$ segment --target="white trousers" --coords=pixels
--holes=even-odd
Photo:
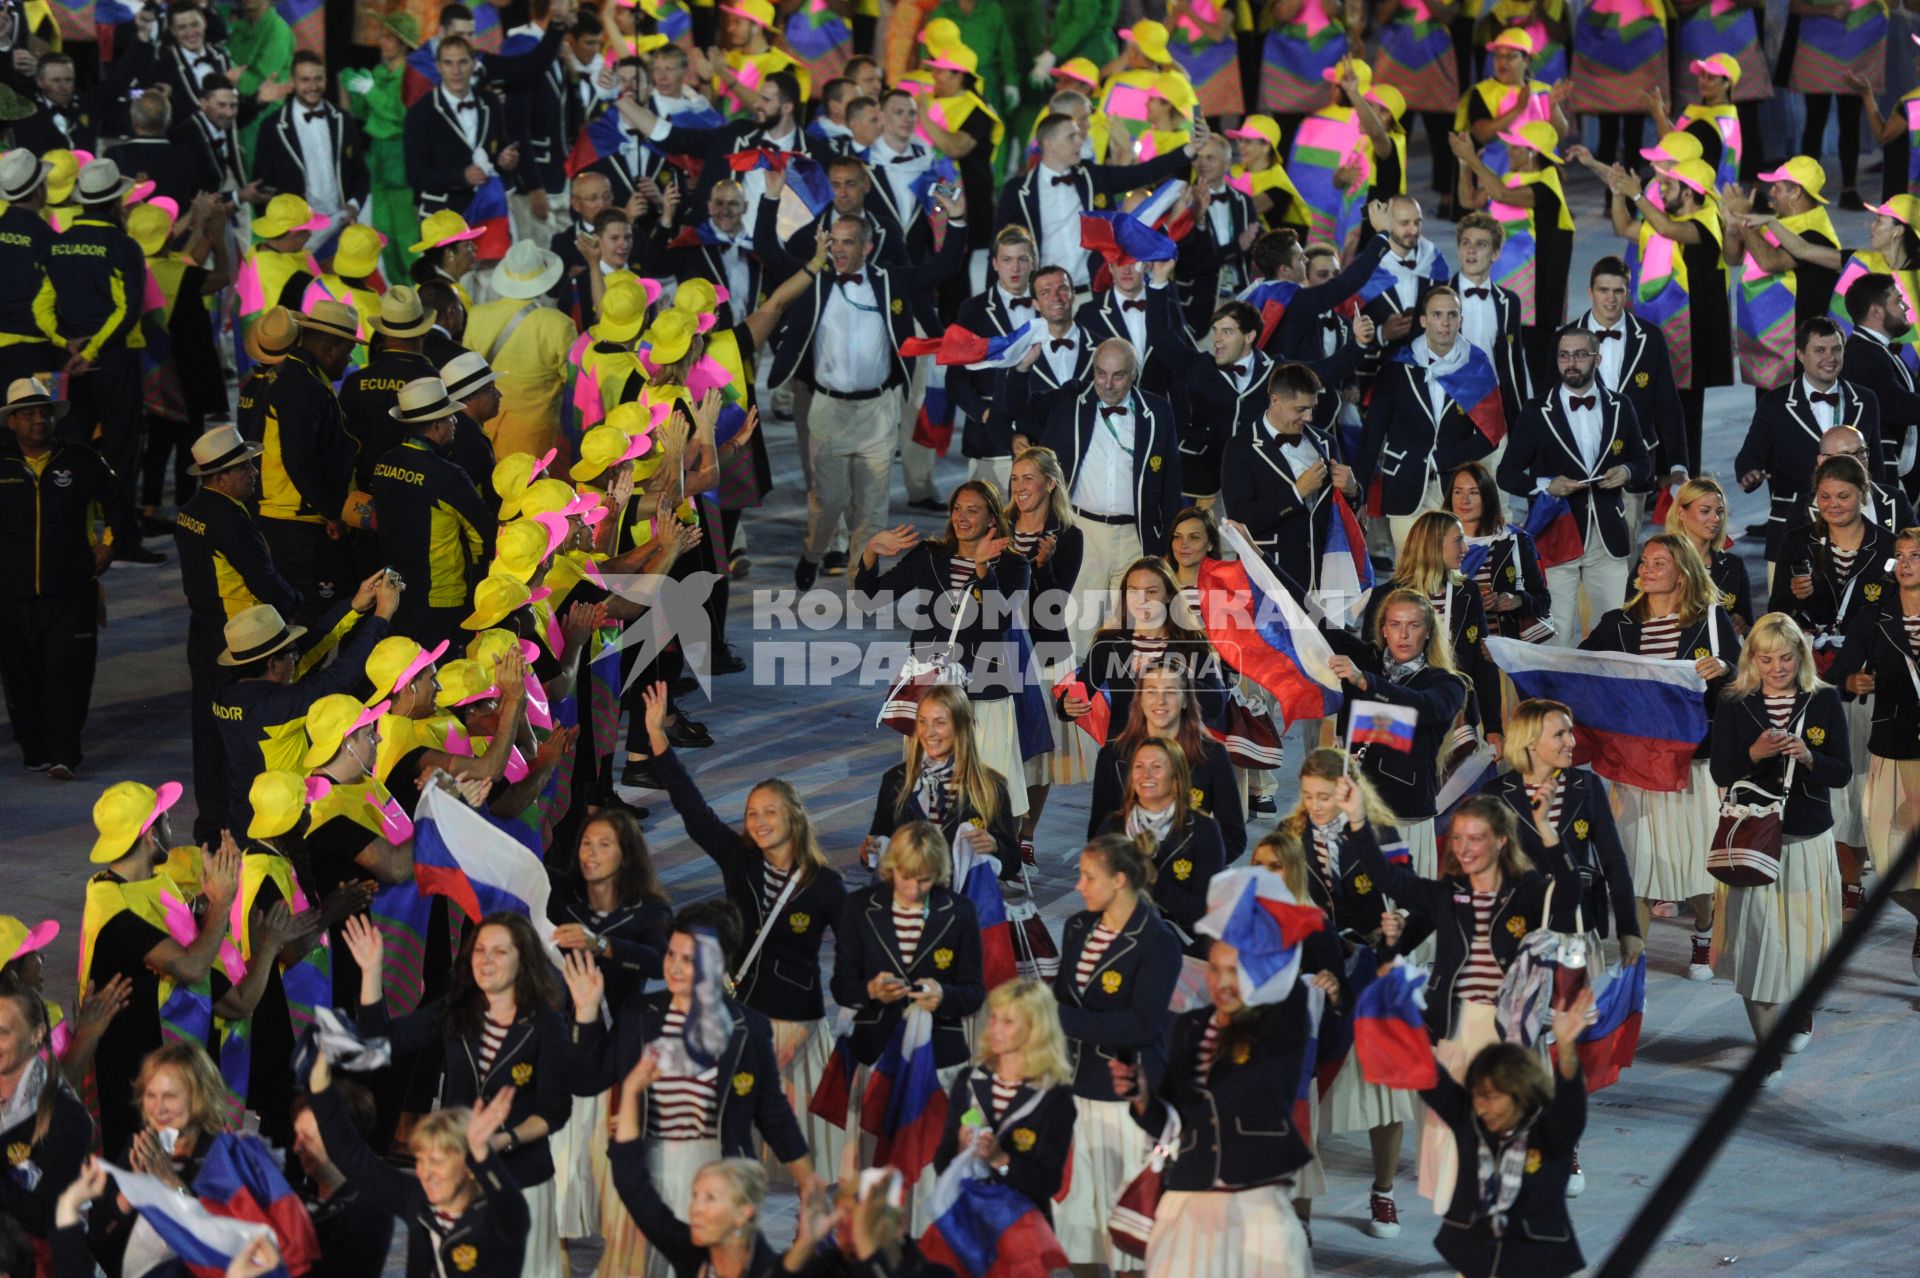
[[[1075,586],[1074,613],[1067,627],[1076,656],[1083,658],[1090,650],[1091,635],[1108,619],[1118,615],[1118,594],[1128,567],[1143,554],[1138,528],[1135,524],[1115,525],[1083,517],[1076,522],[1083,535],[1083,556]]]
[[[898,430],[901,390],[891,388],[870,399],[842,399],[824,391],[816,391],[809,407],[808,424],[813,483],[809,490],[806,558],[817,563],[830,545],[842,518],[847,522],[850,556],[862,553],[869,538],[885,526],[888,515],[893,450]]]
[[[1551,600],[1552,615],[1558,629],[1555,642],[1564,647],[1575,647],[1591,625],[1605,613],[1622,605],[1632,572],[1631,562],[1626,558],[1611,555],[1597,536],[1588,545],[1581,559],[1546,569],[1545,574]],[[1591,621],[1583,625],[1580,610],[1580,594],[1584,586]]]

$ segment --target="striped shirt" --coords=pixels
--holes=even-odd
[[[910,967],[914,960],[924,927],[925,917],[925,907],[904,908],[896,903],[891,906],[892,918],[902,968]]]
[[[1467,538],[1468,546],[1484,544],[1488,546],[1488,552],[1481,560],[1471,579],[1475,587],[1484,597],[1494,592],[1492,543],[1498,540],[1497,536],[1485,538]]]
[[[1119,934],[1097,924],[1085,939],[1075,970],[1075,982],[1083,992],[1089,985],[1096,969],[1105,953]]]
[[[1920,615],[1902,617],[1910,650],[1916,655],[1920,655]]]
[[[1452,635],[1451,624],[1451,610],[1453,599],[1452,586],[1444,586],[1441,592],[1429,594],[1429,600],[1435,611],[1440,624],[1441,632],[1451,639]]]
[[[763,859],[763,878],[761,890],[761,905],[763,913],[771,912],[793,874],[793,868],[783,871]]]
[[[1548,815],[1550,824],[1557,829],[1560,823],[1565,789],[1563,784],[1555,788],[1549,807]],[[1537,799],[1542,786],[1528,786],[1527,791],[1530,799]]]
[[[1679,654],[1680,626],[1677,612],[1660,617],[1650,619],[1643,624],[1640,639],[1640,655],[1668,659],[1677,658]]]
[[[973,561],[957,556],[949,564],[949,589],[963,594],[970,589],[976,578],[976,568]]]
[[[1209,1018],[1197,1051],[1195,1063],[1195,1081],[1203,1087],[1207,1084],[1211,1068],[1217,1054],[1219,1045],[1220,1027],[1218,1020]]]
[[[1837,581],[1844,582],[1852,576],[1856,559],[1863,547],[1857,547],[1852,550],[1844,550],[1830,543],[1828,548]]]
[[[1338,844],[1329,838],[1326,832],[1318,827],[1313,827],[1311,831],[1313,850],[1324,877],[1330,880],[1338,878]]]
[[[1024,1084],[1021,1080],[1006,1080],[995,1072],[991,1081],[992,1120],[997,1124],[1003,1117]]]
[[[1498,894],[1490,892],[1473,892],[1472,897],[1475,925],[1468,955],[1455,984],[1455,995],[1463,1001],[1490,1004],[1496,1001],[1504,974],[1491,948],[1491,924]]]
[[[499,1025],[486,1018],[482,1023],[479,1059],[479,1072],[483,1078],[489,1071],[511,1027],[510,1025]]]
[[[653,1138],[675,1140],[711,1138],[717,1134],[718,1067],[710,1067],[694,1077],[661,1075],[650,1088],[654,1103],[648,1108],[648,1135]],[[669,1008],[663,1023],[660,1038],[684,1038],[685,1012]]]
[[[448,1214],[436,1208],[430,1208],[431,1227],[436,1234],[443,1236],[451,1232],[458,1222],[459,1218]]]
[[[1011,540],[1013,552],[1023,558],[1031,558],[1044,532],[1026,532],[1014,531]]]
[[[1765,702],[1770,722],[1775,728],[1786,728],[1792,720],[1797,694],[1790,693],[1782,695],[1766,694]]]

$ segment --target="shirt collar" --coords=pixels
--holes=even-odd
[[[1038,175],[1051,178],[1058,177],[1069,177],[1074,170],[1056,170],[1041,160],[1036,166]]]
[[[1862,325],[1856,325],[1854,331],[1859,334],[1871,339],[1884,347],[1890,347],[1890,339],[1878,331]]]
[[[1813,386],[1809,377],[1803,374],[1800,380],[1803,394],[1809,398],[1816,393],[1824,395],[1837,393],[1840,382],[1836,379],[1832,386],[1823,391],[1819,391]]]

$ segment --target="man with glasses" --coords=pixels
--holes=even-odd
[[[1558,643],[1574,647],[1581,638],[1579,592],[1584,587],[1595,620],[1625,597],[1635,546],[1634,529],[1628,525],[1622,491],[1631,483],[1646,481],[1653,464],[1631,402],[1598,382],[1599,340],[1591,330],[1574,323],[1560,330],[1556,345],[1557,386],[1525,408],[1509,436],[1497,476],[1502,489],[1535,502],[1549,496],[1565,500],[1582,535],[1584,550],[1578,559],[1546,569],[1553,616],[1562,620]]]

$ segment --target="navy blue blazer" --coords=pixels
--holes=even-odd
[[[1337,275],[1318,285],[1304,285],[1293,295],[1280,321],[1263,346],[1265,352],[1278,361],[1316,362],[1325,358],[1322,319],[1336,308],[1360,292],[1372,277],[1391,245],[1385,235],[1373,234]]]
[[[1837,687],[1853,674],[1865,671],[1875,678],[1869,750],[1875,757],[1902,760],[1920,758],[1920,666],[1915,665],[1897,587],[1887,586],[1878,599],[1850,610],[1845,645],[1826,676]]]
[[[1344,853],[1346,833],[1343,825],[1336,839],[1342,849],[1335,862],[1336,875],[1328,875],[1313,846],[1311,830],[1300,817],[1298,835],[1301,839],[1308,872],[1309,893],[1315,903],[1331,916],[1333,926],[1349,944],[1372,944],[1374,936],[1381,931],[1381,917],[1386,907],[1380,887],[1363,871],[1359,858]],[[1402,840],[1394,827],[1383,826],[1375,833],[1378,840],[1386,846],[1402,845]]]
[[[1596,385],[1589,392],[1598,396],[1603,429],[1594,473],[1602,473],[1616,465],[1626,465],[1631,475],[1624,488],[1609,489],[1593,484],[1565,498],[1587,545],[1600,544],[1614,558],[1631,558],[1636,550],[1635,532],[1627,527],[1622,494],[1651,479],[1653,460],[1631,402]],[[1578,480],[1591,472],[1574,442],[1557,386],[1528,405],[1509,434],[1497,478],[1504,491],[1535,501],[1537,481],[1563,476]]]
[[[1167,841],[1154,849],[1155,882],[1151,894],[1163,917],[1185,938],[1185,952],[1204,959],[1212,941],[1196,932],[1196,925],[1207,912],[1207,890],[1212,877],[1226,867],[1218,822],[1204,813],[1190,810],[1185,827],[1175,829]],[[1098,832],[1102,834],[1125,834],[1125,814],[1117,811],[1107,815]]]
[[[997,458],[1011,455],[1016,423],[999,390],[1009,370],[971,369],[962,364],[948,367],[946,384],[949,401],[961,420],[962,454],[970,458]],[[1037,315],[1030,297],[1016,300],[1026,304],[1010,308],[1003,300],[997,281],[991,279],[985,292],[966,299],[959,306],[954,322],[968,331],[988,338],[1005,335],[1026,323],[1045,324]]]
[[[1032,444],[1043,443],[1046,427],[1056,406],[1063,402],[1069,402],[1090,390],[1095,339],[1075,323],[1072,329],[1074,362],[1072,375],[1064,378],[1056,377],[1049,361],[1042,357],[1026,370],[1015,367],[1004,370],[994,386],[995,394],[1008,416],[1009,447],[1012,435],[1022,435]],[[1054,340],[1050,330],[1038,342],[1045,344]]]
[[[1139,164],[1113,165],[1079,163],[1064,176],[1072,180],[1082,210],[1089,212],[1105,210],[1118,203],[1119,197],[1129,191],[1153,188],[1169,178],[1186,177],[1192,164],[1184,148]],[[1042,196],[1039,182],[1049,175],[1038,163],[1007,183],[999,191],[996,226],[1021,225],[1031,230],[1042,261],[1049,257],[1041,208]],[[1095,278],[1103,260],[1091,250],[1087,254],[1087,277]]]
[[[1358,701],[1374,701],[1413,708],[1419,713],[1412,752],[1370,747],[1359,750],[1359,765],[1390,810],[1409,823],[1436,816],[1438,762],[1444,755],[1455,718],[1465,707],[1470,686],[1465,677],[1429,668],[1421,669],[1400,685],[1385,678],[1380,650],[1343,631],[1324,631],[1334,651],[1353,660],[1369,677],[1365,691],[1343,684],[1344,699],[1338,715],[1338,732],[1344,740],[1352,705]]]
[[[1134,427],[1132,449],[1136,525],[1144,554],[1166,555],[1174,517],[1185,507],[1178,449],[1179,433],[1174,411],[1168,400],[1135,388],[1128,397]],[[1039,442],[1053,449],[1061,461],[1070,495],[1076,487],[1080,470],[1098,423],[1100,403],[1091,388],[1053,406]]]
[[[1060,941],[1061,961],[1053,983],[1062,1027],[1074,1065],[1074,1093],[1092,1100],[1115,1101],[1109,1064],[1113,1060],[1139,1064],[1150,1088],[1158,1085],[1166,1062],[1167,1031],[1172,1019],[1170,1000],[1181,970],[1181,944],[1177,934],[1150,902],[1143,899],[1096,964],[1091,979],[1083,990],[1078,980],[1079,957],[1100,916],[1087,910],[1068,917]]]
[[[1780,558],[1783,537],[1796,509],[1809,502],[1811,477],[1819,459],[1820,428],[1812,404],[1806,400],[1803,379],[1797,377],[1782,386],[1761,394],[1734,465],[1735,476],[1754,470],[1766,471],[1770,501],[1766,557],[1770,562]],[[1871,391],[1842,379],[1835,382],[1832,392],[1840,397],[1832,421],[1856,425],[1866,441],[1869,479],[1885,484],[1897,481],[1891,467],[1885,464],[1878,402]]]
[[[596,934],[608,943],[609,954],[593,957],[605,980],[605,998],[609,1007],[620,1007],[627,999],[642,992],[647,981],[660,978],[669,934],[671,907],[665,900],[642,900],[627,906],[619,906],[595,923],[591,908],[577,891],[555,892],[549,899],[548,920],[556,924],[575,923]]]
[[[1009,698],[1025,675],[1007,631],[1013,617],[1007,599],[1029,586],[1028,561],[1014,554],[1001,554],[990,564],[984,577],[970,575],[967,596],[960,603],[962,623],[957,641],[968,677],[967,693],[974,702]],[[923,539],[890,567],[864,565],[864,547],[856,547],[855,590],[869,596],[890,595],[901,621],[912,628],[912,648],[926,654],[945,648],[953,616],[940,601],[953,596],[949,573],[955,556],[941,544]]]
[[[1183,373],[1190,411],[1180,441],[1183,488],[1191,495],[1204,498],[1223,489],[1222,465],[1232,441],[1256,432],[1268,406],[1267,380],[1274,361],[1256,349],[1243,362],[1250,365],[1246,390],[1237,390],[1234,377],[1215,361],[1210,350],[1196,350],[1186,357]]]
[[[1479,591],[1466,581],[1452,585],[1448,610],[1449,638],[1456,670],[1471,682],[1474,694],[1468,709],[1470,722],[1479,723],[1486,734],[1496,734],[1502,731],[1502,688],[1499,670],[1483,647],[1489,631]],[[1372,634],[1375,617],[1393,587],[1390,581],[1372,590],[1366,599],[1360,630],[1361,635]]]
[[[1035,656],[1043,665],[1071,656],[1070,637],[1064,623],[1067,613],[1064,607],[1054,607],[1050,601],[1062,601],[1075,585],[1084,554],[1084,534],[1079,526],[1063,527],[1050,516],[1045,532],[1055,536],[1054,549],[1043,564],[1028,558],[1029,586],[1028,632]],[[1009,553],[1019,553],[1010,547]]]
[[[1781,822],[1783,836],[1808,839],[1833,828],[1830,790],[1848,785],[1853,775],[1846,720],[1838,691],[1824,685],[1797,695],[1793,715],[1799,722],[1797,733],[1808,745],[1812,761],[1795,767]],[[1750,780],[1772,793],[1780,793],[1787,756],[1779,755],[1755,764],[1748,751],[1770,723],[1763,694],[1757,691],[1745,697],[1722,700],[1714,711],[1712,733],[1712,775],[1717,786],[1728,787],[1740,780]]]
[[[1226,446],[1221,472],[1221,497],[1235,519],[1242,523],[1265,562],[1300,596],[1315,588],[1333,512],[1331,463],[1344,461],[1336,434],[1309,423],[1300,438],[1329,460],[1329,480],[1308,496],[1301,496],[1297,487],[1298,473],[1283,452],[1282,442],[1264,423],[1265,399],[1260,412],[1244,430],[1237,431]]]
[[[1640,936],[1634,886],[1604,786],[1594,774],[1582,767],[1560,772],[1561,816],[1557,825],[1560,854],[1570,860],[1582,883],[1583,924],[1601,936]],[[1541,874],[1551,873],[1551,865],[1533,821],[1532,805],[1520,773],[1508,770],[1497,777],[1487,792],[1505,801],[1515,814],[1520,844]]]
[[[966,1036],[966,1020],[984,1004],[981,933],[972,902],[945,888],[935,887],[927,899],[927,916],[911,963],[902,963],[892,919],[892,886],[885,881],[847,896],[837,936],[831,988],[837,1005],[854,1010],[852,1045],[857,1061],[870,1065],[878,1059],[910,1004],[905,998],[890,1004],[869,1000],[867,981],[883,972],[891,972],[910,982],[928,979],[940,985],[943,998],[933,1016],[933,1045],[937,1066],[945,1068],[965,1062],[970,1054]]]
[[[1170,400],[1181,420],[1186,420],[1184,372],[1193,341],[1179,306],[1177,292],[1170,284],[1163,286],[1147,285],[1143,290],[1145,324],[1146,346],[1138,351],[1143,368],[1136,385],[1145,393]],[[1098,291],[1076,312],[1076,322],[1096,346],[1109,339],[1133,340],[1123,313],[1123,300],[1115,290]]]
[[[1427,370],[1416,364],[1387,359],[1375,380],[1355,470],[1364,491],[1376,475],[1381,479],[1383,513],[1392,516],[1411,516],[1422,510],[1429,483],[1466,462],[1486,457],[1494,448],[1461,407],[1447,398],[1440,416],[1435,416],[1428,391]]]
[[[1521,609],[1511,612],[1495,612],[1486,618],[1490,633],[1511,638],[1520,638],[1523,630],[1521,618],[1551,619],[1551,598],[1532,537],[1522,529],[1511,527],[1488,546],[1488,565],[1493,590],[1497,593],[1519,595],[1523,601]]]
[[[1606,388],[1626,399],[1634,407],[1635,417],[1650,448],[1656,440],[1670,467],[1680,464],[1695,468],[1689,460],[1684,411],[1680,402],[1665,337],[1658,327],[1644,323],[1629,311],[1623,314],[1620,339],[1624,345],[1618,385]],[[1601,331],[1590,310],[1575,323],[1597,333]],[[1629,491],[1650,491],[1664,476],[1655,476],[1641,486],[1629,484]]]
[[[1920,425],[1920,394],[1916,393],[1914,379],[1897,353],[1886,343],[1856,329],[1846,338],[1841,373],[1842,379],[1874,395],[1880,411],[1882,438],[1874,474],[1898,474],[1898,459],[1909,429]],[[1904,480],[1911,487],[1916,481],[1910,473]]]
[[[868,275],[891,336],[888,386],[907,386],[912,372],[898,347],[915,334],[913,299],[932,290],[965,266],[966,235],[948,235],[935,255],[907,267],[887,267],[870,256],[861,273]],[[823,271],[789,310],[775,342],[775,353],[769,376],[769,387],[778,388],[797,376],[805,385],[814,386],[813,340],[820,324],[829,288],[838,287],[833,271]]]
[[[1233,765],[1224,747],[1209,739],[1201,756],[1187,758],[1191,783],[1190,805],[1197,811],[1213,817],[1220,827],[1224,861],[1230,864],[1245,852],[1247,840],[1246,822]],[[1096,836],[1108,817],[1122,808],[1126,791],[1128,760],[1121,754],[1118,743],[1120,728],[1115,729],[1107,744],[1102,746],[1094,763],[1087,835],[1089,840]]]
[[[999,1124],[993,1123],[993,1071],[985,1065],[976,1065],[955,1078],[948,1094],[945,1125],[933,1158],[936,1171],[944,1171],[959,1153],[962,1118],[975,1107],[996,1131],[999,1144],[1009,1160],[998,1179],[1027,1198],[1050,1224],[1052,1199],[1060,1189],[1071,1147],[1076,1111],[1072,1087],[1056,1084],[1045,1089],[1032,1109],[1021,1113],[1034,1100],[1036,1089],[1024,1083],[1016,1090]]]
[[[903,805],[898,799],[905,782],[905,761],[893,765],[883,774],[869,831],[876,838],[885,839],[901,826],[912,821],[932,819],[919,802],[917,792],[908,794]],[[996,795],[995,816],[983,826],[993,838],[995,859],[999,862],[998,876],[1004,880],[1018,881],[1021,873],[1020,842],[1004,778],[989,768]],[[981,819],[965,795],[956,795],[954,804],[941,828],[951,848],[963,824],[982,825]]]

